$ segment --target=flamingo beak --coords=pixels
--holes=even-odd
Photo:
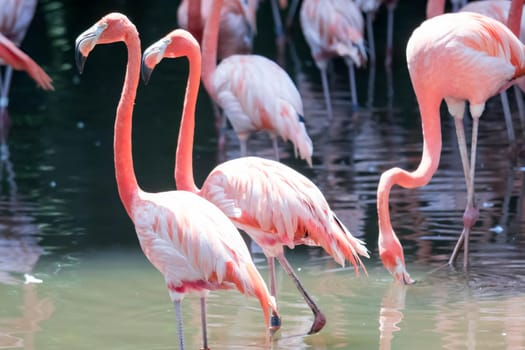
[[[395,280],[405,285],[407,285],[414,284],[416,281],[412,279],[406,270],[405,265],[399,262],[396,266],[396,267],[392,273],[394,277]]]
[[[160,62],[164,56],[165,51],[168,46],[171,42],[170,38],[165,38],[153,44],[145,50],[142,57],[141,72],[141,76],[146,85],[148,83],[154,68]]]
[[[90,52],[96,45],[101,34],[107,27],[106,23],[102,22],[94,25],[85,31],[77,37],[75,44],[75,59],[77,68],[81,74],[83,71],[85,62]]]

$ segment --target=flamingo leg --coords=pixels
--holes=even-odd
[[[276,45],[278,52],[278,56],[280,65],[284,65],[284,59],[285,37],[279,7],[277,0],[270,0],[272,12],[275,27]]]
[[[292,0],[289,7],[287,15],[285,24],[287,32],[290,32],[292,27],[295,15],[299,4],[299,0]]]
[[[457,243],[449,260],[450,266],[454,263],[462,246],[464,253],[464,268],[468,267],[468,246],[471,229],[478,217],[479,213],[475,203],[474,184],[478,133],[479,119],[484,108],[484,105],[471,105],[471,112],[473,121],[472,130],[471,148],[470,163],[467,154],[467,149],[463,123],[464,103],[462,108],[455,110],[449,106],[449,110],[454,117],[458,142],[464,173],[467,190],[467,203],[463,218],[464,225],[462,233]]]
[[[276,304],[277,302],[276,278],[275,269],[275,261],[274,257],[267,257],[269,272],[270,290],[270,294],[274,297]],[[275,334],[281,327],[281,320],[279,316],[272,312],[271,324],[270,325],[271,335]]]
[[[513,88],[517,106],[518,108],[518,113],[521,125],[522,131],[524,134],[525,132],[525,107],[523,101],[523,95],[521,91],[517,85],[514,85]]]
[[[508,98],[507,91],[505,90],[500,93],[500,96],[502,104],[505,121],[506,125],[509,142],[511,145],[515,145],[516,139],[513,125],[511,112],[510,110],[510,106]]]
[[[366,12],[366,29],[367,33],[368,45],[369,51],[368,49],[369,61],[371,66],[374,66],[376,61],[375,43],[374,39],[373,22],[373,17],[374,15],[372,11],[368,11],[370,12]]]
[[[326,66],[320,68],[322,83],[324,96],[329,120],[332,120],[333,118],[332,108],[328,82],[326,67]]]
[[[243,157],[247,156],[247,143],[248,135],[246,134],[238,134],[238,136],[240,144],[240,153],[241,157]]]
[[[273,150],[274,148],[274,154],[276,161],[279,161],[280,159],[278,144],[277,136],[273,134],[270,135],[270,136],[272,140]]]
[[[318,306],[307,292],[298,278],[293,269],[285,257],[284,253],[280,253],[277,257],[278,261],[293,281],[297,288],[312,311],[314,315],[314,321],[310,330],[308,334],[313,334],[319,332],[323,328],[326,323],[326,318],[320,310]]]
[[[206,319],[207,319],[206,305],[206,301],[205,297],[201,297],[200,299],[201,309],[201,321],[202,329],[203,343],[203,347],[199,350],[210,350],[208,346],[207,327],[207,323]]]
[[[351,93],[352,105],[353,110],[357,110],[358,108],[358,104],[357,91],[355,79],[355,70],[353,62],[349,61],[348,59],[347,63],[349,75],[349,80]]]
[[[180,350],[184,350],[185,346],[184,345],[184,340],[183,325],[181,307],[181,300],[175,300],[174,302],[173,300],[175,312],[177,320],[177,326],[179,338],[179,348]]]
[[[12,76],[12,74],[13,70],[11,66],[6,66],[4,74],[3,79],[0,80],[0,107],[7,107],[9,102],[8,94],[9,92]]]
[[[387,5],[387,39],[386,44],[385,67],[390,70],[392,65],[393,45],[393,41],[394,15],[395,5]]]

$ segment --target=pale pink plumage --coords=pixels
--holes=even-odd
[[[363,36],[364,28],[364,19],[359,9],[353,1],[345,0],[304,0],[300,12],[300,23],[304,37],[310,48],[312,56],[321,73],[326,105],[329,117],[332,118],[332,110],[326,73],[328,60],[334,57],[343,57],[349,69],[350,88],[354,107],[358,105],[353,67],[354,63],[358,67],[363,66],[366,61]]]
[[[206,89],[214,101],[218,103],[239,137],[242,157],[247,154],[247,140],[250,133],[261,130],[269,132],[272,138],[275,156],[279,160],[276,136],[280,136],[285,140],[290,140],[299,156],[311,165],[311,158],[313,150],[312,142],[307,133],[302,113],[302,102],[297,89],[285,71],[276,64],[261,56],[255,55],[230,56],[226,58],[217,66],[217,40],[220,10],[223,2],[221,1],[217,6],[215,1],[205,26],[203,42],[203,66],[202,79]]]
[[[139,38],[135,27],[124,15],[113,13],[104,17],[78,37],[76,43],[77,58],[81,64],[96,44],[124,41],[128,49],[128,63],[122,95],[117,111],[115,123],[115,169],[119,194],[128,214],[134,223],[141,247],[148,260],[163,274],[171,299],[174,303],[179,324],[179,336],[182,348],[184,347],[180,303],[184,295],[189,292],[195,292],[200,295],[204,312],[204,298],[208,290],[225,289],[237,289],[244,294],[255,296],[259,299],[265,316],[266,324],[269,324],[269,306],[276,312],[275,303],[251,259],[248,249],[238,231],[226,216],[216,207],[204,199],[192,193],[183,191],[174,191],[155,193],[146,193],[138,186],[134,171],[131,150],[131,133],[132,113],[140,72],[141,51]],[[204,324],[203,331],[205,336],[207,330]],[[208,348],[206,340],[203,348]]]
[[[369,257],[366,248],[362,242],[351,235],[330,208],[325,198],[317,186],[304,176],[291,168],[275,161],[254,157],[243,157],[220,164],[208,175],[199,194],[208,199],[226,213],[230,211],[229,217],[240,228],[247,232],[263,249],[266,256],[275,257],[282,254],[285,246],[291,249],[298,245],[320,246],[340,264],[344,266],[347,259],[352,263],[357,274],[360,266],[364,268],[358,255]],[[231,212],[232,204],[235,211]]]
[[[271,279],[271,294],[275,295],[275,275],[273,261],[275,256],[294,282],[313,312],[315,319],[310,332],[316,333],[324,326],[326,319],[300,282],[284,255],[284,245],[292,248],[299,244],[320,245],[342,265],[347,259],[353,264],[356,272],[362,265],[359,255],[368,256],[364,243],[352,236],[331,210],[326,200],[318,188],[308,179],[294,170],[278,162],[255,157],[242,157],[221,164],[213,170],[203,184],[202,189],[198,189],[193,178],[192,159],[195,117],[195,108],[199,87],[199,78],[197,73],[200,68],[200,60],[192,55],[190,59],[190,76],[187,87],[176,156],[175,176],[178,189],[187,190],[201,195],[219,207],[239,228],[243,228],[263,249],[268,257]],[[181,53],[173,54],[172,32],[147,50],[143,58],[143,76],[147,79],[156,65],[165,57],[179,57]],[[213,6],[221,6],[219,1]]]
[[[306,130],[303,117],[304,113],[302,101],[298,91],[291,79],[276,63],[262,56],[254,55],[234,55],[223,60],[218,66],[213,76],[213,82],[216,99],[218,103],[224,111],[239,138],[245,143],[251,133],[258,131],[267,131],[273,139],[279,136],[285,141],[291,141],[294,146],[295,155],[305,160],[311,167],[312,163],[313,144]]]
[[[442,145],[441,140],[440,105],[444,98],[450,113],[454,118],[467,189],[467,204],[463,219],[464,225],[463,231],[449,263],[453,262],[460,247],[464,244],[465,258],[463,265],[467,266],[468,248],[468,238],[471,228],[478,216],[474,195],[474,180],[478,124],[487,99],[509,86],[514,79],[525,74],[525,53],[524,46],[505,25],[493,19],[475,13],[465,12],[437,16],[424,22],[413,33],[408,42],[406,52],[409,72],[420,110],[424,141],[422,159],[417,169],[411,173],[396,167],[381,174],[377,192],[377,204],[379,223],[379,251],[384,265],[391,272],[397,280],[410,283],[410,278],[406,270],[402,248],[391,226],[388,201],[390,190],[396,184],[405,188],[414,188],[423,186],[428,183],[438,167]],[[463,120],[466,100],[468,101],[473,122],[472,131],[471,154],[469,160],[464,133]]]

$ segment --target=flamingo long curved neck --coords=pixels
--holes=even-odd
[[[520,30],[523,7],[525,0],[512,0],[509,10],[509,14],[508,18],[507,25],[512,32],[519,38],[520,36]]]
[[[408,172],[399,168],[393,168],[383,173],[380,179],[377,192],[377,205],[380,235],[379,239],[383,241],[383,246],[387,246],[389,241],[398,240],[392,227],[390,218],[389,207],[389,197],[390,191],[394,184],[407,188],[414,188],[426,185],[430,180],[437,169],[439,164],[442,144],[441,136],[440,115],[440,110],[441,98],[431,97],[431,94],[425,94],[426,89],[418,89],[414,86],[420,108],[423,135],[424,135],[422,159],[416,170],[412,172]]]
[[[217,63],[217,57],[218,41],[220,18],[220,14],[223,3],[223,0],[217,0],[213,2],[210,14],[204,28],[202,47],[203,62],[202,73],[202,77],[204,85],[208,93],[214,100],[216,99],[215,90],[213,87],[213,75],[216,69]]]
[[[129,216],[132,218],[132,206],[134,201],[137,197],[140,190],[135,175],[132,156],[132,143],[131,139],[132,131],[132,114],[138,85],[140,77],[141,51],[140,40],[136,30],[133,26],[129,31],[124,40],[128,51],[128,59],[124,84],[120,100],[117,109],[115,122],[114,139],[114,153],[115,171],[119,194],[122,202]]]
[[[195,193],[199,191],[194,181],[193,170],[192,157],[194,137],[195,117],[195,112],[198,93],[200,83],[201,61],[201,56],[198,45],[193,45],[189,40],[185,40],[187,45],[186,55],[189,62],[189,73],[181,122],[178,139],[176,155],[175,176],[176,183],[179,190],[186,190]]]
[[[198,42],[201,42],[202,38],[202,23],[201,4],[201,0],[189,0],[188,3],[188,13],[187,11],[188,16],[187,20],[188,26],[188,31],[194,35]]]

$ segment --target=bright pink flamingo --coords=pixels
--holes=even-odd
[[[304,288],[284,255],[284,246],[291,248],[301,244],[323,247],[339,264],[344,265],[346,259],[352,263],[357,274],[359,266],[364,268],[358,255],[369,257],[363,242],[353,237],[331,209],[319,189],[307,178],[290,168],[278,162],[257,157],[244,157],[231,160],[217,166],[208,176],[201,189],[197,188],[193,178],[192,159],[195,117],[195,109],[199,85],[198,69],[200,62],[194,54],[188,56],[191,68],[179,134],[176,158],[175,176],[178,189],[187,190],[198,194],[216,204],[233,222],[237,227],[243,230],[261,246],[268,259],[270,274],[270,290],[272,295],[276,296],[276,287],[274,261],[275,256],[292,279],[314,314],[315,319],[309,333],[315,333],[321,330],[326,321],[318,306]],[[147,81],[155,66],[165,57],[178,56],[172,52],[181,52],[174,46],[180,43],[174,39],[180,34],[176,31],[169,34],[148,48],[143,55],[143,76]]]
[[[226,0],[220,14],[219,37],[217,56],[219,60],[235,54],[248,54],[252,52],[253,40],[256,33],[256,13],[258,0]],[[177,13],[178,23],[179,27],[188,30],[200,43],[204,26],[210,15],[213,0],[183,0],[179,6]]]
[[[379,251],[384,265],[394,276],[396,280],[406,283],[412,282],[406,270],[402,247],[392,228],[389,211],[389,195],[392,186],[399,185],[405,188],[415,188],[423,186],[428,183],[438,167],[441,150],[440,104],[444,99],[454,119],[467,190],[467,203],[463,218],[464,229],[448,263],[452,264],[460,248],[464,243],[464,267],[468,262],[468,243],[470,231],[478,216],[474,195],[474,180],[479,119],[484,109],[486,100],[508,86],[516,78],[525,74],[525,53],[523,44],[505,25],[495,20],[478,14],[465,12],[441,15],[428,20],[414,31],[408,42],[407,49],[407,59],[409,72],[420,110],[424,141],[422,159],[417,169],[411,173],[396,167],[381,174],[377,192],[377,205],[379,224]],[[467,152],[463,121],[466,101],[468,101],[473,122],[470,161]]]
[[[286,72],[274,62],[262,56],[256,55],[235,55],[224,58],[217,67],[217,39],[219,24],[219,15],[223,1],[215,1],[205,26],[203,42],[203,69],[202,78],[206,89],[212,98],[220,106],[232,125],[240,141],[241,156],[247,155],[247,141],[251,133],[258,131],[268,131],[272,140],[276,159],[279,159],[277,136],[285,140],[290,140],[294,146],[295,154],[306,160],[308,164],[312,165],[311,157],[313,150],[312,142],[307,133],[303,117],[303,106],[299,92]]]
[[[164,276],[171,300],[174,304],[178,323],[180,349],[184,349],[181,309],[181,302],[186,293],[196,293],[201,299],[204,349],[208,349],[206,331],[205,297],[210,290],[237,288],[241,293],[257,297],[263,309],[266,324],[269,324],[269,306],[277,314],[275,302],[270,295],[264,281],[252,261],[248,250],[242,238],[231,222],[218,208],[199,196],[185,191],[174,191],[154,193],[146,193],[138,186],[133,167],[131,138],[132,112],[139,80],[141,56],[140,41],[135,27],[123,14],[112,13],[104,17],[78,37],[76,43],[76,51],[79,70],[82,71],[84,61],[95,45],[123,41],[128,49],[128,62],[123,90],[116,114],[114,147],[116,179],[121,200],[128,214],[134,223],[137,235],[142,249],[147,258]],[[199,46],[195,41],[181,40],[186,45]]]
[[[314,60],[321,73],[322,82],[328,115],[332,119],[332,112],[327,75],[327,66],[329,59],[340,56],[344,58],[349,70],[349,78],[353,109],[358,107],[357,91],[355,81],[354,63],[358,68],[364,65],[367,58],[365,50],[363,37],[364,27],[364,19],[358,7],[353,1],[341,0],[303,0],[300,12],[300,22],[305,39],[309,46]]]

